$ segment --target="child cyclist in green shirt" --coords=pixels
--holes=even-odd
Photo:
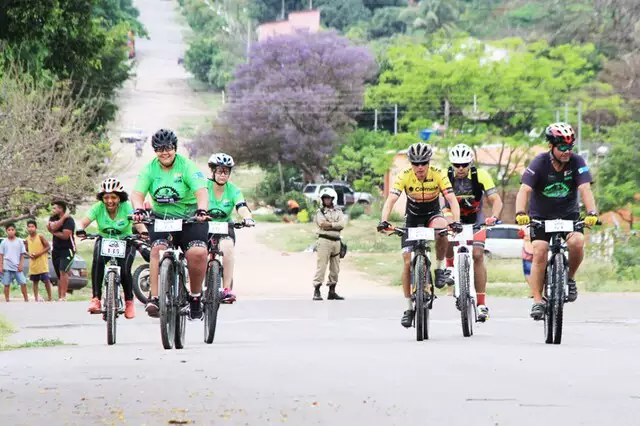
[[[209,213],[214,222],[232,222],[231,216],[235,207],[245,226],[252,227],[255,223],[242,193],[233,183],[229,182],[231,171],[235,164],[232,157],[223,153],[215,153],[207,161],[213,175],[208,184],[209,196]],[[233,285],[234,251],[235,241],[235,235],[234,228],[230,225],[228,237],[220,239],[220,249],[224,253],[223,260],[223,282],[224,292],[222,303],[232,303],[237,299],[231,292]]]
[[[98,234],[105,238],[118,239],[132,235],[132,223],[127,216],[133,212],[133,208],[128,196],[119,180],[115,178],[107,178],[101,184],[97,197],[99,201],[92,206],[85,217],[80,222],[75,234],[80,238],[86,236],[86,228],[95,221],[98,228]],[[135,318],[135,310],[133,294],[131,269],[136,253],[136,248],[132,243],[128,243],[125,258],[117,259],[122,272],[121,277],[122,285],[125,296],[125,318],[130,319]],[[92,271],[91,275],[93,296],[88,309],[89,313],[101,313],[101,306],[102,286],[105,267],[105,260],[101,255],[101,240],[97,240],[94,247]],[[147,233],[145,225],[138,223],[135,229],[140,233]]]

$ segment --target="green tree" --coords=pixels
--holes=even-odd
[[[362,0],[316,0],[313,7],[321,9],[321,19],[324,26],[336,28],[341,31],[345,31],[349,27],[360,21],[366,21],[370,19],[371,13],[369,9],[365,7]]]
[[[604,212],[621,208],[628,208],[632,211],[640,206],[640,202],[637,198],[640,193],[640,168],[635,166],[640,163],[640,123],[630,122],[612,128],[607,135],[606,140],[612,147],[604,159],[598,161],[596,168],[596,192],[599,209]],[[633,214],[630,219],[633,223]]]
[[[376,132],[359,129],[344,135],[344,142],[339,151],[332,159],[328,169],[329,176],[333,179],[346,181],[353,184],[356,191],[371,191],[374,187],[383,183],[384,175],[388,170],[392,156],[388,152],[391,144],[392,136],[386,132]]]

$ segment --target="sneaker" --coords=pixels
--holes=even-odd
[[[444,288],[445,284],[446,277],[446,273],[444,269],[436,269],[435,272],[435,287],[439,289],[440,289]]]
[[[530,316],[536,321],[542,320],[546,311],[546,301],[542,300],[541,302],[534,302],[531,309]]]
[[[92,298],[89,306],[87,310],[88,312],[92,314],[96,314],[101,313],[101,300],[95,297],[93,298]]]
[[[576,283],[575,279],[569,277],[568,282],[568,290],[567,301],[569,302],[573,302],[577,299],[578,295],[578,292]]]
[[[146,311],[149,317],[156,318],[159,316],[159,298],[156,296],[152,296],[149,300],[145,307],[145,311]]]
[[[446,285],[451,286],[452,286],[455,284],[453,272],[453,268],[451,267],[447,268],[446,267],[445,278]]]
[[[412,326],[415,314],[415,310],[405,310],[401,320],[401,325],[406,328],[410,328]]]
[[[125,310],[124,315],[126,319],[132,319],[136,316],[135,309],[135,305],[133,300],[129,300],[125,301]]]
[[[479,305],[477,308],[478,312],[478,316],[477,321],[480,322],[485,322],[489,317],[489,310],[487,306],[483,305]]]
[[[202,319],[203,313],[201,300],[201,296],[197,296],[189,295],[189,317],[191,320]]]
[[[236,301],[236,297],[231,291],[229,288],[224,288],[222,296],[221,303],[226,304],[231,304],[235,302]]]

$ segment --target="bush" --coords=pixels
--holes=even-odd
[[[279,173],[276,167],[276,170],[271,170],[267,172],[262,182],[256,187],[256,195],[257,199],[263,201],[269,205],[276,205],[276,201],[281,198]],[[298,169],[291,167],[284,167],[283,172],[285,184],[285,196],[292,191],[298,191],[302,189],[303,183],[300,172]],[[298,201],[302,207],[306,204]]]
[[[617,274],[619,278],[626,279],[636,280],[640,279],[640,265],[638,265],[638,259],[640,256],[640,235],[633,233],[625,244],[616,244],[613,255],[617,266]]]
[[[297,218],[298,222],[302,223],[306,223],[310,221],[309,213],[307,209],[303,209],[297,214]]]
[[[274,214],[266,214],[262,215],[252,215],[253,219],[257,222],[267,222],[272,223],[279,222],[283,221],[281,217]]]
[[[363,205],[359,204],[354,204],[349,208],[347,213],[351,220],[353,220],[357,219],[363,215],[365,214],[365,208]]]

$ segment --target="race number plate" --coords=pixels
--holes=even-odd
[[[126,255],[126,241],[121,240],[107,239],[103,239],[101,246],[101,255],[107,257],[124,258]]]
[[[183,221],[180,219],[176,219],[174,220],[155,220],[154,225],[154,232],[176,232],[182,230]]]
[[[209,231],[207,231],[211,234],[223,235],[227,235],[228,234],[228,230],[229,224],[226,222],[209,222]]]
[[[456,239],[464,241],[469,241],[473,240],[474,236],[474,231],[473,229],[474,225],[470,224],[464,224],[462,232],[457,236],[460,237]]]
[[[569,220],[562,220],[558,219],[556,220],[545,220],[545,232],[549,233],[558,232],[574,232],[574,226],[573,221]]]
[[[424,240],[433,241],[435,238],[435,233],[433,228],[419,227],[413,228],[407,228],[407,241],[411,241]]]

